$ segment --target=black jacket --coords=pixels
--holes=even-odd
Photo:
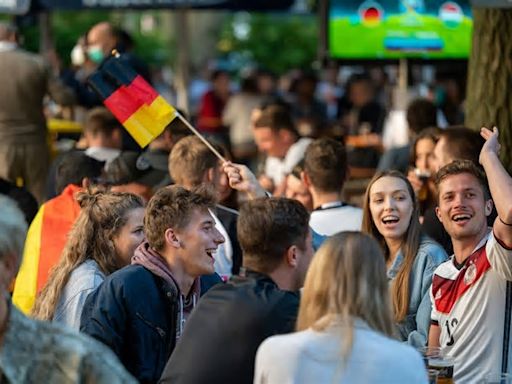
[[[130,265],[110,275],[97,290],[88,296],[82,313],[80,330],[105,344],[113,350],[128,371],[141,383],[154,383],[158,380],[175,345],[178,302],[177,290],[163,279],[155,275],[141,265]],[[215,278],[209,277],[205,278],[205,282],[220,281],[219,276]]]
[[[166,366],[160,382],[178,384],[224,383],[252,384],[254,372],[254,361],[257,349],[262,341],[272,335],[291,332],[294,328],[299,304],[299,294],[281,290],[268,276],[248,271],[247,277],[235,276],[226,284],[216,286],[203,297],[187,322],[184,332]]]

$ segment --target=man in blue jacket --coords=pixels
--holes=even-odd
[[[87,298],[81,321],[81,330],[110,347],[129,371],[142,383],[155,383],[159,378],[176,342],[180,338],[185,323],[199,298],[201,291],[200,276],[214,274],[214,257],[219,245],[224,242],[224,238],[216,228],[210,210],[215,204],[212,197],[204,193],[191,192],[180,187],[173,186],[159,190],[147,204],[144,222],[145,242],[136,250],[131,265],[111,274],[97,290]]]

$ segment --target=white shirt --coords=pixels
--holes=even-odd
[[[406,119],[406,114],[405,110],[391,110],[386,118],[384,123],[383,134],[383,139],[382,139],[385,150],[406,145],[409,143],[408,125]]]
[[[223,280],[227,280],[232,275],[233,257],[233,249],[232,244],[226,229],[218,218],[213,211],[209,210],[211,214],[215,221],[215,225],[218,231],[222,234],[225,239],[225,242],[219,245],[217,251],[215,255],[215,259],[214,264],[215,272],[221,276]]]
[[[230,97],[224,109],[222,118],[224,125],[229,126],[230,140],[233,146],[255,143],[251,126],[251,111],[260,105],[262,97],[256,94],[255,95],[243,92],[245,93],[239,93]]]
[[[323,235],[330,236],[343,231],[360,231],[361,229],[363,213],[362,209],[348,205],[338,201],[324,204],[320,208],[316,209],[311,213],[309,225],[316,232]]]
[[[118,157],[122,150],[112,148],[102,147],[90,147],[85,150],[86,155],[95,159],[99,161],[103,161],[104,162],[109,163],[113,160]]]
[[[427,383],[426,367],[420,354],[411,347],[407,345],[391,339],[369,328],[367,324],[360,320],[356,320],[354,331],[354,342],[349,356],[344,367],[342,357],[343,333],[339,326],[332,326],[325,331],[319,332],[310,329],[292,334],[271,337],[264,341],[259,348],[256,357],[254,384],[288,384],[337,383],[358,384],[381,383],[396,384],[405,383],[410,384]]]
[[[456,268],[453,257],[439,266],[434,272],[431,290],[431,299],[433,303],[432,322],[440,326],[440,346],[455,360],[454,369],[454,379],[456,383],[481,383],[487,374],[501,372],[505,307],[506,285],[507,280],[512,280],[512,252],[499,244],[492,232],[482,239],[460,270]]]
[[[301,138],[291,146],[283,159],[275,157],[267,157],[265,164],[265,175],[272,179],[275,185],[281,184],[287,174],[288,174],[292,171],[293,167],[303,159],[306,148],[313,140],[309,138]]]
[[[18,48],[18,45],[15,43],[4,41],[0,41],[0,52],[7,52],[12,51]]]
[[[410,143],[408,126],[406,118],[406,110],[393,110],[389,112],[384,124],[383,133],[383,145],[386,150],[404,146]],[[441,110],[437,109],[437,126],[440,128],[445,128],[449,125]]]

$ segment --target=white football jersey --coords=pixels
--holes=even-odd
[[[488,373],[497,373],[501,371],[504,325],[506,288],[507,280],[512,280],[512,251],[500,244],[491,231],[480,242],[460,269],[456,267],[454,257],[440,265],[434,272],[430,294],[433,305],[431,318],[434,324],[438,324],[441,330],[440,345],[455,360],[454,369],[454,378],[456,383],[480,383]]]

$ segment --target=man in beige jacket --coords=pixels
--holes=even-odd
[[[62,105],[72,104],[74,100],[73,92],[67,88],[54,77],[50,68],[40,56],[21,50],[18,43],[16,27],[0,21],[0,89],[0,177],[15,182],[21,178],[25,186],[37,199],[41,203],[44,197],[44,192],[49,160],[49,154],[47,144],[47,131],[45,117],[43,111],[43,98],[48,94],[58,103]]]

